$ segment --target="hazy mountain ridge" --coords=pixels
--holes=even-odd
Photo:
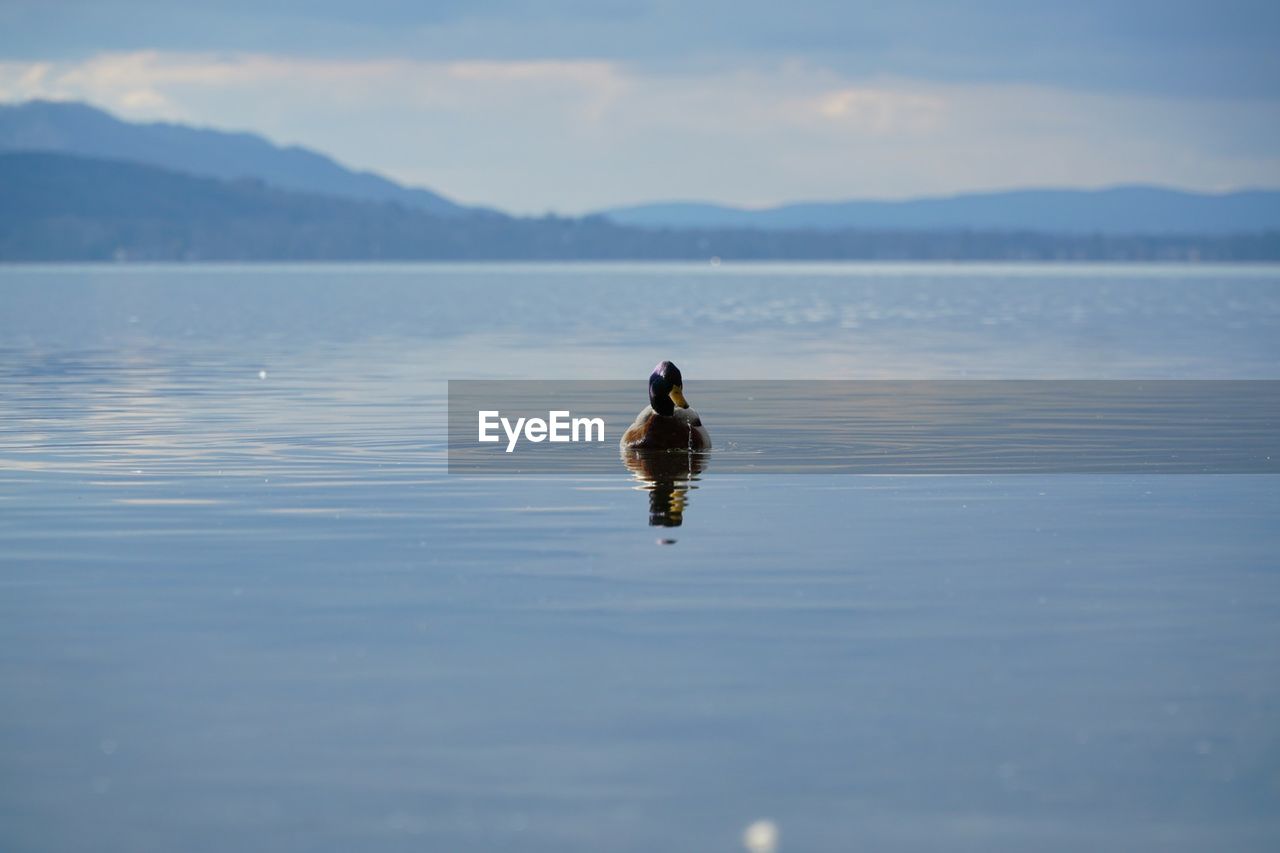
[[[461,215],[471,210],[429,190],[404,187],[375,173],[350,170],[327,156],[300,146],[280,147],[253,133],[232,132],[168,123],[132,123],[121,120],[104,111],[80,102],[35,101],[12,105],[0,105],[0,151],[50,151],[89,157],[134,161],[199,176],[225,179],[256,178],[283,189],[373,201],[389,201],[441,215]]]
[[[1280,191],[1251,190],[1220,194],[1195,193],[1156,187],[1128,186],[1097,190],[1034,189],[891,201],[855,201],[799,203],[755,210],[698,202],[657,203],[604,210],[598,213],[620,224],[648,227],[753,227],[762,229],[837,228],[1023,230],[1069,234],[1219,234],[1260,232],[1280,228]]]
[[[820,230],[1035,232],[1080,235],[1217,235],[1259,233],[1280,228],[1280,191],[1256,190],[1213,195],[1153,187],[1130,186],[1099,190],[1032,189],[891,201],[864,200],[798,203],[755,211],[702,202],[658,203],[608,209],[597,214],[619,225],[658,229],[751,229],[775,231]],[[254,178],[278,189],[374,202],[390,202],[441,216],[498,215],[495,211],[461,206],[429,190],[405,187],[374,173],[354,171],[310,148],[276,146],[261,136],[167,123],[132,124],[90,105],[73,102],[31,101],[0,107],[0,151],[44,151],[141,163],[192,175],[231,180]]]
[[[1197,238],[1080,236],[1011,232],[868,230],[650,229],[617,225],[603,218],[518,218],[489,213],[443,216],[393,203],[363,201],[283,190],[256,179],[230,181],[194,176],[130,161],[107,160],[46,152],[0,153],[0,261],[203,260],[275,261],[284,260],[702,260],[714,257],[733,260],[1280,260],[1280,233]]]

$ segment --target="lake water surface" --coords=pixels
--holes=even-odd
[[[1280,267],[1119,266],[330,266],[6,267],[0,279],[0,850],[38,851],[735,851],[751,821],[776,821],[783,851],[1273,850],[1280,846],[1280,482],[1275,475],[1020,475],[880,476],[716,473],[715,461],[676,489],[680,526],[653,526],[652,487],[620,463],[615,474],[458,477],[446,468],[447,379],[635,379],[641,408],[646,375],[664,357],[679,363],[695,407],[699,380],[852,379],[1280,379]]]

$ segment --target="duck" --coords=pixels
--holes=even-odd
[[[683,394],[683,379],[679,368],[671,361],[662,361],[655,368],[649,378],[649,405],[640,411],[631,427],[626,430],[621,439],[620,447],[633,449],[702,451],[711,449],[710,437],[699,416],[689,405]]]

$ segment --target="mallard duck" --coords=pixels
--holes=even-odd
[[[682,390],[683,381],[680,370],[670,361],[662,361],[654,370],[649,379],[649,404],[638,415],[631,427],[623,434],[620,444],[625,448],[665,450],[706,450],[711,448],[710,438],[697,413],[689,407]]]

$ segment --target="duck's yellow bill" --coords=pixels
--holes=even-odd
[[[669,396],[676,405],[681,408],[689,408],[689,405],[682,392],[682,386],[678,386],[671,389]]]

